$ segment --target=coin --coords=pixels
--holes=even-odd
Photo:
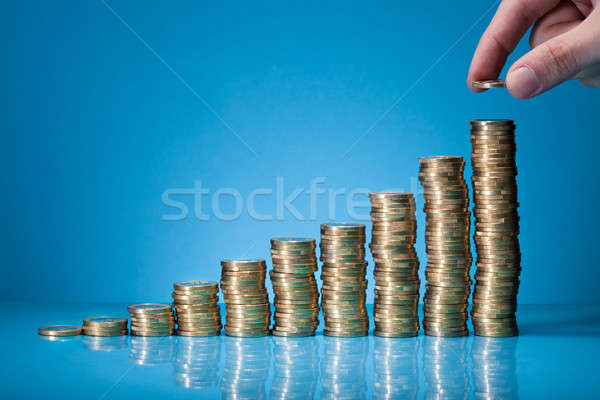
[[[189,294],[204,295],[217,294],[219,290],[218,284],[214,281],[196,280],[192,280],[190,281],[183,281],[177,282],[173,284],[174,291],[179,294]]]
[[[471,85],[472,85],[473,88],[483,89],[498,88],[504,88],[506,87],[506,83],[504,79],[497,79],[493,80],[486,80],[472,81]]]
[[[78,326],[68,325],[49,325],[51,326],[46,326],[38,328],[38,334],[45,336],[62,336],[60,337],[69,336],[75,336],[81,334],[82,328]]]
[[[519,225],[516,178],[517,170],[515,162],[515,123],[511,120],[472,120],[471,125],[471,162],[474,170],[472,174],[475,223],[474,239],[478,256],[476,264],[475,284],[471,314],[475,335],[503,337],[518,335],[518,330],[515,315],[517,304],[516,296],[519,288],[520,260],[521,255],[518,241]]]
[[[101,328],[120,327],[125,326],[126,328],[128,322],[127,319],[119,317],[109,317],[103,316],[101,317],[95,317],[87,318],[83,320],[83,326],[88,326],[97,328]]]
[[[469,274],[472,261],[470,250],[470,221],[468,188],[463,176],[465,162],[462,157],[457,156],[420,157],[419,179],[424,190],[426,221],[425,241],[428,260],[425,272],[427,283],[426,287],[423,325],[426,335],[439,336],[455,336],[468,334],[466,324],[468,315],[465,311],[469,294],[470,280]],[[443,319],[439,319],[438,315],[444,315]],[[451,325],[446,321],[452,321]]]

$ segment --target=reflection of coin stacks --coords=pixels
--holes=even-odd
[[[321,382],[321,397],[324,399],[360,399],[367,398],[366,381],[366,355],[368,351],[369,342],[367,337],[351,338],[324,337],[323,354],[321,360],[320,378]]]
[[[473,211],[476,218],[474,239],[478,256],[477,260],[476,281],[473,298],[472,316],[475,336],[514,336],[519,334],[515,315],[521,265],[521,256],[518,237],[519,231],[519,223],[516,180],[517,170],[515,160],[515,126],[512,120],[471,120],[471,132],[474,206]]]
[[[128,335],[128,321],[126,318],[112,317],[106,317],[93,317],[84,319],[83,324],[83,334],[89,336],[113,336]]]
[[[87,350],[108,352],[120,350],[127,348],[127,337],[123,335],[112,337],[88,336],[84,335],[82,339],[83,345]]]
[[[220,353],[221,343],[219,337],[179,337],[177,344],[177,352],[174,364],[174,373],[176,385],[191,389],[201,389],[218,386],[219,382],[220,362]]]
[[[129,357],[132,362],[141,365],[157,365],[171,362],[174,354],[173,336],[156,337],[132,336]]]
[[[272,333],[278,336],[292,336],[296,337],[313,335],[318,324],[319,308],[319,295],[314,273],[317,269],[317,264],[315,252],[315,239],[290,237],[288,238],[276,238],[271,240],[271,252],[273,267],[270,276],[275,295],[275,324]]]
[[[163,336],[172,335],[174,331],[175,323],[173,312],[171,306],[167,304],[148,303],[129,305],[128,310],[131,320],[131,334],[138,336]]]
[[[424,399],[469,399],[470,386],[466,362],[466,344],[467,338],[450,338],[428,337],[423,342],[424,355],[423,356],[423,369],[426,389]]]
[[[373,193],[369,195],[371,202],[371,217],[373,225],[372,238],[370,246],[375,263],[374,275],[375,279],[375,300],[374,311],[375,329],[374,334],[378,336],[395,337],[408,337],[417,335],[419,328],[418,306],[420,281],[418,275],[419,262],[414,247],[416,236],[415,202],[412,193]]]
[[[482,337],[476,337],[473,341],[471,353],[472,359],[472,366],[474,385],[474,399],[511,399],[518,398],[518,382],[516,372],[516,348],[518,338],[497,339]]]
[[[265,261],[261,259],[231,259],[222,261],[221,287],[226,305],[226,322],[225,331],[228,336],[255,337],[268,335],[271,316],[270,306],[265,285],[266,267]]]
[[[416,399],[418,394],[419,385],[419,381],[417,365],[418,343],[417,339],[400,341],[384,337],[374,339],[374,349],[373,353],[374,363],[374,389],[373,398],[378,399]]]
[[[173,306],[176,310],[177,322],[177,333],[181,336],[212,336],[220,334],[221,327],[221,318],[220,309],[218,305],[218,294],[219,288],[217,282],[193,280],[195,281],[188,281],[178,282],[174,284],[173,300]]]
[[[266,399],[265,384],[269,374],[270,356],[269,338],[265,337],[252,339],[227,337],[223,339],[225,346],[225,361],[222,380],[221,381],[221,393],[223,399],[242,400],[257,400]]]
[[[299,339],[283,337],[273,337],[274,347],[274,364],[275,366],[273,380],[271,386],[270,399],[310,399],[314,398],[317,384],[318,374],[318,358],[316,337]]]
[[[365,260],[365,226],[360,224],[346,223],[330,223],[321,225],[321,259],[323,263],[321,277],[323,282],[322,291],[322,306],[325,322],[324,334],[328,336],[363,336],[368,334],[369,322],[365,305],[367,281],[365,277],[367,264]]]
[[[78,337],[82,335],[79,334],[77,335],[65,336],[59,336],[49,335],[39,334],[39,338],[43,340],[55,342],[68,342],[75,341],[81,339]]]
[[[426,246],[428,261],[425,273],[427,281],[426,291],[424,299],[424,317],[423,324],[426,335],[439,336],[460,336],[469,335],[466,324],[468,317],[467,310],[471,282],[469,274],[472,261],[469,232],[470,224],[468,189],[463,177],[464,164],[463,157],[442,156],[420,158],[419,178],[424,189],[426,220]]]

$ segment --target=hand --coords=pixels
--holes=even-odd
[[[538,95],[569,79],[578,79],[583,85],[591,87],[600,87],[600,0],[503,0],[489,26],[484,33],[476,49],[470,68],[467,81],[470,89],[478,93],[482,90],[471,87],[471,81],[497,78],[510,54],[531,25],[534,25],[530,37],[531,50],[512,65],[507,74],[506,83],[509,91],[515,98],[530,98]]]

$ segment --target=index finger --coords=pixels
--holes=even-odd
[[[471,81],[476,80],[496,79],[501,71],[509,54],[513,51],[530,26],[545,14],[559,4],[561,0],[504,0],[500,5],[493,19],[481,38],[473,57],[468,75],[467,82],[470,89],[477,92],[482,90],[471,87]]]

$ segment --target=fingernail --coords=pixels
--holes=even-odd
[[[524,66],[518,68],[510,73],[507,77],[506,83],[509,91],[515,97],[523,99],[533,96],[537,91],[541,89],[541,83],[534,71],[529,66]]]

